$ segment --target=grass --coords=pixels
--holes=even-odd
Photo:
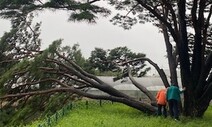
[[[68,114],[60,120],[56,126],[57,127],[183,127],[209,127],[211,126],[212,118],[212,106],[209,107],[204,116],[202,119],[195,119],[183,117],[181,117],[181,121],[175,121],[169,117],[167,118],[151,116],[146,115],[136,110],[122,104],[115,103],[113,104],[105,104],[101,107],[96,105],[88,106],[88,108],[78,108],[71,110],[69,114]]]

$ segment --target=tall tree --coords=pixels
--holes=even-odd
[[[92,68],[96,69],[94,70],[99,70],[101,72],[109,71],[108,64],[109,66],[109,63],[107,59],[107,51],[103,50],[105,49],[100,48],[96,48],[92,51],[91,52],[91,56],[89,58],[89,62]]]
[[[148,22],[152,22],[156,26],[163,32],[166,45],[169,64],[171,75],[171,82],[177,84],[176,68],[179,64],[180,71],[181,73],[182,85],[187,88],[187,89],[184,95],[184,114],[190,116],[202,116],[211,101],[212,95],[210,92],[212,92],[212,84],[211,75],[212,61],[211,63],[212,55],[211,29],[212,27],[211,23],[212,3],[210,0],[188,0],[170,1],[162,0],[158,1],[144,0],[130,0],[119,1],[109,0],[110,4],[115,5],[117,9],[124,10],[128,10],[127,15],[123,15],[119,14],[113,18],[114,24],[118,23],[123,27],[128,29],[138,21],[141,23]],[[130,15],[131,11],[134,15]],[[169,42],[173,39],[173,43]]]

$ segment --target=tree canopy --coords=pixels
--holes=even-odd
[[[117,79],[125,77],[124,75],[126,72],[127,68],[123,68],[121,64],[127,61],[142,57],[145,57],[146,55],[142,53],[135,53],[133,52],[125,46],[123,47],[117,47],[113,49],[103,50],[105,49],[100,48],[96,48],[91,52],[91,56],[88,59],[89,62],[91,67],[92,68],[101,72],[105,72],[109,71],[113,72],[122,73],[122,77],[118,76]],[[145,65],[143,61],[135,62],[130,63],[130,65],[134,67],[132,73],[133,71],[133,75],[139,77],[143,76],[150,70],[149,66],[148,68],[145,68],[146,64]]]

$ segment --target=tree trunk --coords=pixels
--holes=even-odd
[[[165,41],[167,52],[168,61],[169,65],[170,73],[170,80],[171,80],[170,82],[178,86],[177,76],[176,67],[177,67],[174,57],[172,53],[172,46],[169,41],[168,31],[167,31],[166,27],[162,24],[163,33]]]
[[[176,69],[177,65],[176,54],[177,54],[176,51],[178,49],[175,49],[175,53],[173,55],[173,48],[170,42],[169,37],[168,31],[166,26],[161,22],[160,22],[163,33],[164,38],[165,42],[167,55],[168,59],[168,63],[170,72],[170,81],[171,83],[177,85],[178,87],[177,73]],[[164,18],[168,19],[168,11],[166,7],[164,7],[163,10]]]
[[[202,117],[210,104],[211,98],[212,87],[208,87],[207,89],[209,90],[205,90],[205,92],[202,92],[202,95],[198,97],[195,95],[198,94],[194,92],[191,88],[192,87],[187,87],[184,96],[184,112],[183,112],[185,116],[198,117]],[[193,82],[190,82],[191,84],[188,85],[192,85],[192,83]],[[207,84],[203,84],[201,85],[205,85]],[[206,92],[208,91],[209,91],[211,92]]]

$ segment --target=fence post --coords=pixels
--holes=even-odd
[[[88,101],[86,99],[86,109],[88,109]]]
[[[43,126],[39,124],[38,127],[42,127]]]
[[[56,123],[58,119],[58,112],[56,112],[55,117]]]
[[[100,106],[102,106],[102,100],[100,98]]]
[[[71,110],[73,106],[72,101],[69,105],[69,110]]]
[[[64,116],[65,112],[64,106],[62,109],[62,116]]]
[[[48,126],[52,125],[51,124],[50,121],[51,123],[50,117],[48,115],[47,122]]]
[[[72,103],[68,103],[70,104],[67,104],[66,108],[65,106],[66,110],[70,110],[72,107]]]

